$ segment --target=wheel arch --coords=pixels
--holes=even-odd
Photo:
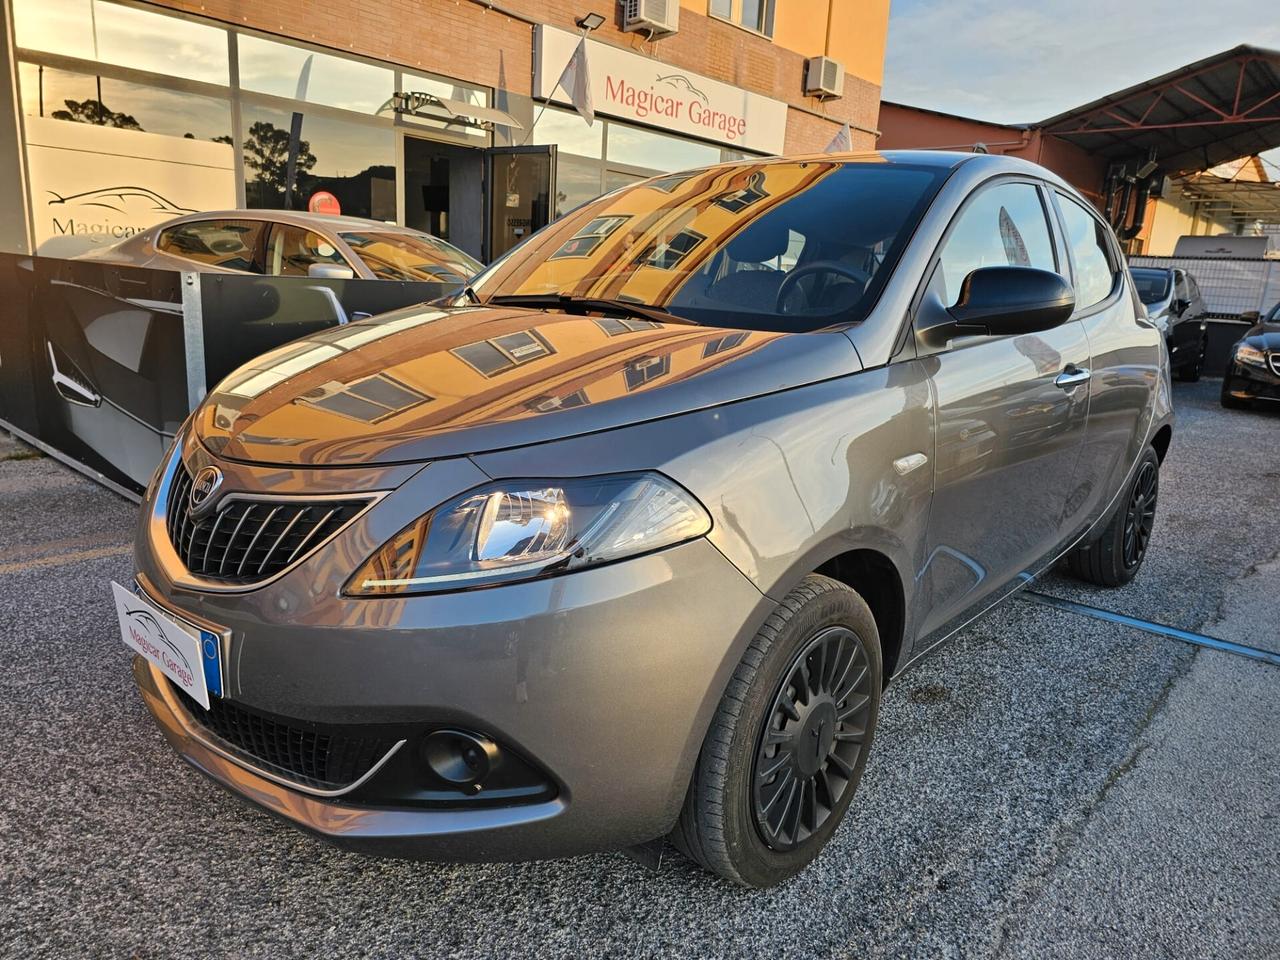
[[[902,578],[895,564],[888,555],[872,548],[861,547],[848,550],[833,556],[821,564],[812,572],[832,578],[858,592],[871,610],[880,638],[883,662],[883,677],[886,684],[898,665],[906,630],[906,598]]]
[[[1167,423],[1158,429],[1152,438],[1151,445],[1155,450],[1161,465],[1165,459],[1172,439],[1172,425]]]

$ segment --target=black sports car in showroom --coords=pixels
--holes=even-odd
[[[1277,303],[1249,329],[1231,349],[1223,379],[1221,402],[1225,408],[1247,408],[1258,399],[1280,402],[1280,303]]]

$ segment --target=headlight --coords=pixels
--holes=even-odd
[[[705,535],[712,528],[708,513],[688,492],[660,474],[640,473],[575,479],[500,481],[468,492],[436,508],[400,532],[364,563],[347,586],[347,593],[360,596],[407,595],[479,587],[556,574],[646,553]]]
[[[1237,348],[1234,356],[1237,361],[1243,363],[1260,366],[1265,366],[1265,354],[1261,349],[1242,343]]]

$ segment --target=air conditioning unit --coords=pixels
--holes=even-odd
[[[841,63],[829,57],[820,56],[811,58],[806,61],[805,72],[804,92],[806,96],[814,96],[824,100],[843,97],[844,68]]]
[[[627,31],[647,31],[652,39],[657,37],[670,35],[678,32],[678,23],[680,7],[680,0],[623,0],[623,28]]]

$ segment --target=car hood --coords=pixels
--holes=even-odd
[[[231,374],[211,392],[194,421],[199,440],[214,454],[230,459],[286,466],[328,466],[419,461],[506,448],[589,433],[761,395],[858,371],[862,367],[851,341],[841,333],[787,334],[588,317],[507,307],[442,309],[414,307],[321,332],[272,351]]]
[[[1280,324],[1263,322],[1255,325],[1248,330],[1242,340],[1248,344],[1262,350],[1272,352],[1280,352]]]

